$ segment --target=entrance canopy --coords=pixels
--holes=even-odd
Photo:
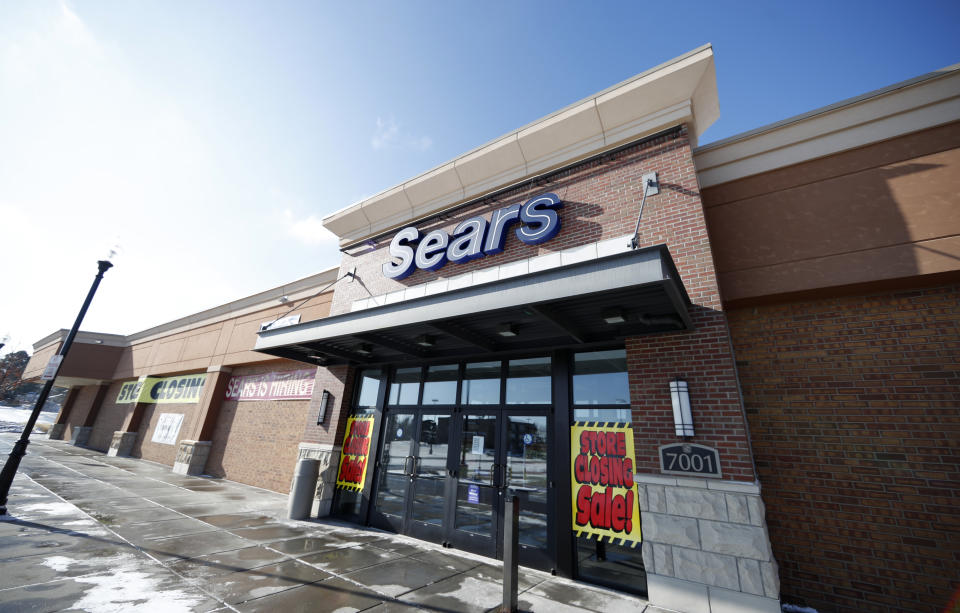
[[[392,304],[384,305],[260,333],[254,351],[319,365],[390,363],[508,351],[531,350],[612,341],[628,336],[689,330],[692,326],[688,311],[690,302],[666,246],[660,245]]]

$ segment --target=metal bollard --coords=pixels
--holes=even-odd
[[[309,518],[316,489],[319,472],[319,459],[300,459],[297,465],[291,486],[288,502],[288,518],[300,520]]]
[[[502,613],[516,613],[518,609],[518,564],[519,542],[519,499],[517,495],[508,496],[505,502],[504,533],[503,564],[503,603],[501,609]]]

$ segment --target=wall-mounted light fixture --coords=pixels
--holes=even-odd
[[[678,377],[670,382],[670,391],[673,409],[676,435],[683,437],[691,437],[695,435],[690,402],[688,385],[686,381]]]
[[[284,304],[290,301],[290,299],[287,295],[283,295],[278,298],[278,301],[282,304]]]
[[[319,410],[317,420],[317,425],[321,425],[325,419],[328,407],[330,403],[331,398],[331,394],[327,390],[323,390],[320,401]]]

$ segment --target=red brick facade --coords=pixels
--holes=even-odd
[[[275,400],[253,401],[223,400],[216,397],[212,402],[221,403],[212,439],[212,445],[205,472],[213,476],[225,478],[279,492],[288,492],[298,456],[298,447],[310,409],[310,400]],[[303,365],[291,362],[282,362],[234,369],[230,376],[254,375],[269,372],[302,369]]]
[[[803,602],[821,611],[941,612],[960,581],[960,374],[960,285],[883,293],[732,310],[729,316],[772,540],[780,567],[784,602]]]
[[[116,400],[124,381],[116,381],[111,385],[106,394],[91,431],[88,447],[106,452],[110,447],[114,433],[122,428],[126,416],[133,406],[132,404],[117,404]],[[75,419],[72,415],[70,420],[74,423],[84,423]],[[90,386],[91,389],[96,389],[96,386]]]

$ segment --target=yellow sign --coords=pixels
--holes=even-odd
[[[340,465],[336,485],[338,487],[362,491],[366,473],[370,448],[371,434],[374,421],[373,417],[352,417],[348,417],[341,453]]]
[[[597,422],[577,422],[571,428],[571,464],[573,529],[577,536],[585,535],[588,539],[595,535],[599,540],[609,536],[609,542],[619,541],[621,545],[629,543],[632,548],[641,542],[641,526],[634,475],[634,450],[632,429],[624,424]]]
[[[142,377],[137,381],[126,382],[122,385],[116,401],[117,404],[136,403],[179,404],[192,404],[200,401],[207,374],[196,374],[162,378]]]

